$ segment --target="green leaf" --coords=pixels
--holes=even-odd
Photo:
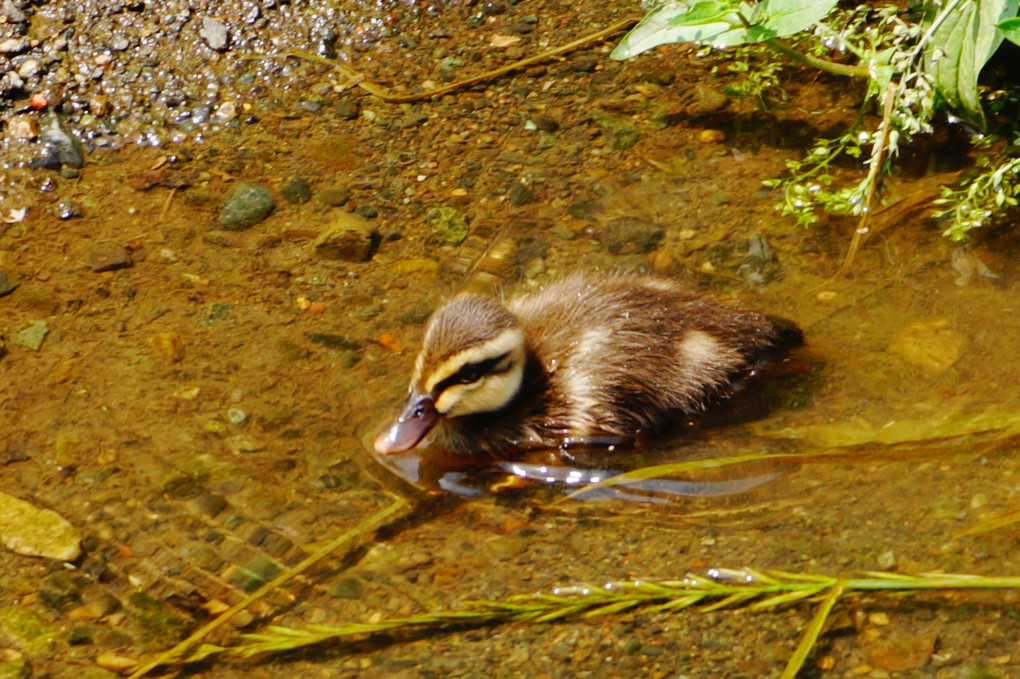
[[[806,30],[828,15],[837,4],[837,0],[766,0],[758,6],[753,23],[759,23],[768,30],[774,32],[774,37],[783,37]],[[759,14],[766,17],[762,23],[758,21]]]
[[[831,12],[838,0],[766,0],[753,6],[737,0],[702,0],[693,4],[668,2],[649,12],[635,28],[625,37],[610,56],[619,60],[629,58],[660,45],[685,42],[693,42],[725,47],[758,42],[789,35],[808,29]]]
[[[753,8],[745,2],[719,2],[712,0],[704,0],[689,6],[679,3],[670,2],[651,11],[621,41],[610,56],[618,60],[626,59],[663,44],[690,42],[704,43],[722,47],[734,46],[749,42],[738,12],[749,17]]]
[[[931,27],[941,18],[925,48],[924,67],[934,78],[937,89],[948,105],[972,124],[983,129],[985,120],[978,95],[977,82],[981,70],[1004,39],[997,26],[999,22],[1017,16],[1018,0],[959,0],[948,6],[938,0],[925,0],[924,25]]]
[[[1020,45],[1020,18],[1014,17],[1001,22],[996,26],[1002,33],[1004,37],[1015,44]]]

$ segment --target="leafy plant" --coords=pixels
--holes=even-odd
[[[696,0],[690,3],[668,2],[654,7],[614,50],[612,57],[623,60],[665,43],[694,42],[717,48],[760,44],[799,62],[834,74],[868,79],[868,88],[859,115],[849,131],[836,139],[819,139],[803,159],[787,161],[789,175],[766,184],[784,190],[781,211],[806,226],[817,222],[819,210],[862,217],[847,262],[868,230],[867,219],[883,176],[888,173],[901,145],[918,133],[930,133],[935,112],[950,112],[980,132],[987,127],[978,84],[979,73],[1006,37],[1020,45],[1020,23],[1017,0],[924,0],[921,12],[914,17],[894,6],[875,8],[863,5],[848,11],[837,9],[835,0],[764,0],[753,4],[740,0]],[[1016,174],[1016,164],[1005,159],[971,181],[979,185],[943,195],[944,213],[951,221],[945,233],[956,240],[966,239],[966,234],[1016,203],[1012,192],[1003,187],[1003,180]],[[845,186],[833,169],[838,158],[864,158],[868,173],[854,185]],[[878,104],[883,118],[875,130],[863,128],[864,110]],[[795,35],[803,44],[792,45],[779,39]],[[842,62],[847,54],[857,63]]]

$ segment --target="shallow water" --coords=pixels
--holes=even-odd
[[[378,620],[561,586],[634,578],[676,578],[691,570],[747,566],[833,574],[873,569],[1016,575],[1015,525],[980,537],[957,532],[1017,507],[1018,255],[1009,231],[983,234],[964,256],[919,217],[890,226],[866,243],[847,275],[835,277],[853,226],[838,219],[811,231],[797,231],[777,217],[759,181],[780,173],[785,153],[748,131],[740,114],[714,122],[733,136],[720,146],[697,142],[697,121],[658,127],[647,121],[647,99],[682,104],[686,86],[712,80],[700,65],[673,55],[655,57],[680,75],[676,86],[653,90],[620,64],[594,72],[555,68],[413,108],[362,102],[382,122],[287,114],[198,146],[169,163],[158,149],[131,149],[96,158],[79,179],[39,192],[29,220],[5,227],[0,242],[22,285],[0,301],[7,355],[0,360],[3,490],[57,510],[85,531],[87,555],[68,578],[63,566],[0,554],[1,603],[29,607],[57,624],[81,620],[82,644],[60,631],[55,649],[29,656],[54,676],[73,676],[101,650],[137,655],[169,646],[222,602],[229,603],[390,503],[394,492],[413,501],[406,520],[276,594],[241,621],[296,625]],[[705,428],[606,467],[615,470],[694,458],[787,455],[750,466],[666,479],[698,486],[620,487],[596,503],[569,499],[558,483],[496,493],[464,476],[452,482],[486,493],[468,499],[410,487],[372,459],[362,442],[403,393],[425,315],[457,289],[531,288],[577,268],[652,268],[800,323],[808,337],[797,376],[764,383],[758,397],[771,407],[739,423]],[[253,676],[432,676],[771,676],[786,662],[813,610],[806,605],[777,613],[628,614],[581,622],[496,627],[358,646],[243,670]],[[865,598],[845,607],[819,649],[840,675],[961,677],[985,667],[992,677],[1018,673],[1020,626],[1014,594]],[[248,232],[211,231],[222,197],[237,180],[265,183],[276,193],[293,172],[308,179],[315,199],[298,205],[279,200],[274,215]],[[383,239],[374,258],[361,264],[316,258],[309,242],[339,211],[374,206]],[[619,217],[637,217],[662,227],[663,238],[651,253],[611,253],[599,237]],[[641,142],[628,152],[612,149],[589,112],[622,107],[643,125]],[[459,246],[439,245],[424,216],[435,205],[454,205],[472,217],[472,237]],[[134,264],[108,273],[90,270],[90,253],[111,243],[128,248]],[[38,353],[10,343],[20,323],[42,318],[51,330]],[[548,137],[524,128],[525,121],[553,108],[562,130]],[[128,182],[161,163],[172,175],[143,191]],[[65,198],[85,205],[85,217],[62,222],[51,209]],[[538,201],[514,206],[507,197],[514,181],[536,189]],[[910,665],[907,650],[933,634],[939,646]],[[340,186],[350,192],[339,207],[317,198]],[[90,606],[102,593],[122,603],[109,613]],[[403,126],[413,111],[428,116],[427,126]],[[152,610],[130,599],[140,591],[154,598]],[[541,460],[518,471],[541,478]],[[235,668],[212,667],[207,675],[235,676]],[[570,481],[569,465],[551,474]],[[703,491],[716,482],[729,494]]]

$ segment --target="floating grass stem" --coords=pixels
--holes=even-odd
[[[864,592],[884,592],[909,593],[917,591],[975,589],[1020,589],[1020,577],[989,577],[977,575],[941,574],[908,575],[871,571],[859,579],[768,570],[718,568],[708,571],[709,575],[691,574],[677,580],[660,581],[634,580],[556,588],[550,593],[514,595],[502,601],[469,603],[465,609],[433,612],[374,623],[352,623],[338,626],[312,625],[300,628],[271,626],[259,632],[243,635],[235,646],[203,645],[175,663],[214,659],[235,661],[288,652],[319,645],[359,641],[383,633],[395,636],[432,633],[503,623],[550,622],[613,615],[626,611],[671,612],[695,607],[702,612],[724,609],[774,610],[813,600],[820,604],[781,676],[788,679],[794,677],[809,657],[833,608],[844,598]]]

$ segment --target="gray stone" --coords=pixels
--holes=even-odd
[[[211,49],[219,51],[225,49],[229,40],[229,34],[225,25],[221,22],[210,17],[203,17],[199,34],[206,42]]]
[[[229,197],[223,204],[219,220],[219,226],[225,230],[234,231],[240,231],[248,229],[264,220],[273,210],[275,206],[271,195],[267,189],[258,185],[242,183],[235,186]]]
[[[375,226],[371,221],[352,213],[342,212],[337,215],[332,222],[325,227],[314,242],[313,246],[317,256],[328,259],[359,262],[368,260],[372,255],[379,241]]]
[[[661,226],[643,219],[631,217],[621,217],[611,221],[603,228],[600,238],[602,245],[610,252],[617,255],[628,254],[643,254],[653,251],[662,239],[665,233]]]
[[[292,175],[281,189],[281,193],[288,202],[295,204],[302,204],[308,202],[311,197],[311,188],[304,179],[297,175]]]
[[[5,16],[9,23],[21,23],[27,21],[27,16],[14,4],[13,0],[4,0],[0,5],[0,15]]]
[[[39,135],[40,139],[55,156],[56,160],[65,165],[77,168],[84,166],[84,150],[81,143],[65,125],[61,118],[54,112],[45,117]]]

